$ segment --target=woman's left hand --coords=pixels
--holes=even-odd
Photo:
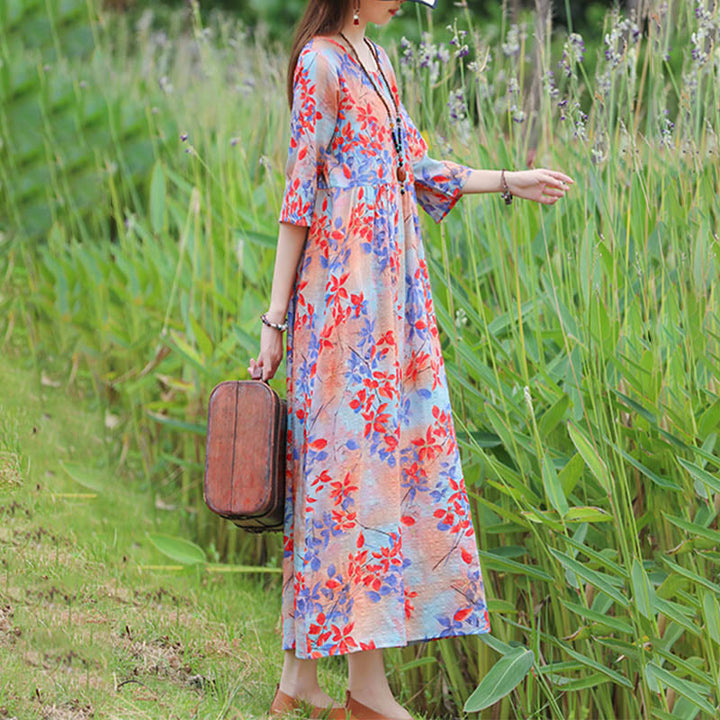
[[[561,172],[542,168],[522,171],[505,171],[505,177],[509,190],[514,196],[546,204],[554,204],[558,199],[562,198],[574,182],[570,177]]]

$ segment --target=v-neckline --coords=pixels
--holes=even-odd
[[[352,52],[341,43],[334,39],[328,36],[316,36],[327,40],[333,43],[342,49],[344,52],[358,68],[361,72],[364,69]],[[370,70],[371,74],[380,77],[382,74],[378,66],[378,61],[374,61],[375,68]]]
[[[371,40],[369,41],[378,53],[376,65],[378,66],[375,70],[370,70],[371,77],[368,78],[362,66],[350,51],[343,44],[328,36],[315,36],[329,41],[341,48],[346,56],[354,63],[362,77],[364,82],[368,82],[377,93],[378,89],[375,84],[376,82],[380,89],[381,97],[389,98],[390,106],[396,106],[397,102],[386,76],[380,69],[380,54],[377,45]]]

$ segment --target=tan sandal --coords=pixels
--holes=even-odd
[[[345,709],[351,713],[351,717],[350,720],[398,720],[395,718],[391,718],[387,716],[383,715],[352,698],[349,688],[346,693]]]
[[[311,711],[309,718],[329,720],[348,720],[348,713],[344,707],[334,708],[331,706],[324,708],[316,706],[309,702],[289,695],[280,690],[279,681],[276,686],[276,691],[270,707],[269,713],[270,717],[283,717],[297,710],[303,710],[309,707]]]

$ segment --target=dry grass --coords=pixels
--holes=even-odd
[[[0,451],[0,487],[18,485],[21,481],[20,456],[16,453],[3,451]]]

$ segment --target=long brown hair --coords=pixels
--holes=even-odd
[[[304,45],[316,35],[337,33],[342,30],[344,20],[350,9],[352,0],[309,0],[307,7],[296,29],[293,40],[287,75],[287,94],[289,106],[292,107],[293,97],[293,78],[299,55]]]

